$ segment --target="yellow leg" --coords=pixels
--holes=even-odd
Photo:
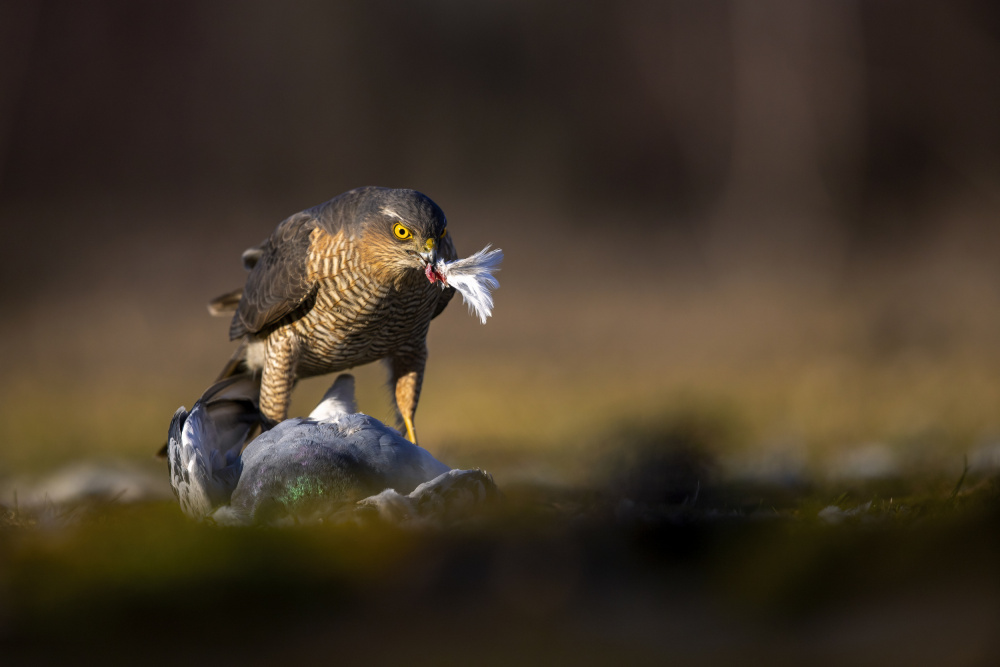
[[[405,429],[405,435],[410,442],[417,444],[417,437],[414,425],[414,417],[419,399],[424,365],[425,354],[404,359],[395,358],[391,360],[390,365],[391,372],[390,376],[394,389],[394,395],[399,417]]]
[[[406,429],[406,436],[408,440],[414,444],[418,444],[417,442],[417,438],[412,418],[404,414],[403,419]]]

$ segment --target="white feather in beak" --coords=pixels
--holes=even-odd
[[[439,260],[434,268],[443,278],[443,284],[455,288],[462,296],[469,309],[485,324],[487,318],[491,316],[493,305],[492,290],[499,287],[499,282],[492,274],[498,270],[503,258],[502,249],[491,249],[489,244],[484,249],[466,258],[450,261]]]

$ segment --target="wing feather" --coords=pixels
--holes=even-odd
[[[257,333],[275,324],[294,311],[311,296],[315,287],[308,278],[308,264],[311,234],[317,225],[316,219],[305,211],[294,215],[282,222],[260,248],[260,255],[250,272],[230,328],[230,339],[234,340],[248,333]]]

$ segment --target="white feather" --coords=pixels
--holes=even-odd
[[[245,361],[248,368],[252,370],[262,370],[265,364],[266,352],[266,340],[256,340],[248,343],[246,348]]]
[[[403,217],[393,210],[387,207],[384,207],[380,210],[387,215],[393,217],[401,221],[405,221]]]
[[[493,276],[493,272],[498,271],[503,258],[502,250],[498,249],[490,250],[490,244],[483,249],[467,258],[451,261],[439,261],[435,267],[440,274],[444,276],[447,285],[455,288],[462,296],[469,309],[485,324],[487,318],[491,316],[493,305],[492,290],[499,287],[499,281]]]
[[[336,421],[339,417],[352,414],[357,412],[357,405],[355,399],[355,381],[353,376],[349,374],[340,374],[315,409],[310,413],[309,418],[318,421]]]

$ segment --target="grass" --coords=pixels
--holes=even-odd
[[[712,483],[681,501],[644,496],[627,474],[617,474],[602,486],[584,488],[523,483],[508,485],[504,504],[446,530],[414,531],[377,523],[290,529],[220,529],[190,522],[172,502],[127,504],[111,501],[81,503],[69,509],[0,507],[0,646],[21,665],[69,659],[105,664],[141,658],[154,664],[171,662],[265,664],[278,659],[311,662],[331,659],[446,664],[470,658],[481,664],[609,663],[660,664],[664,658],[703,665],[755,661],[777,664],[904,661],[908,664],[986,664],[1000,654],[994,639],[1000,588],[995,569],[1000,543],[994,528],[1000,509],[1000,485],[989,479],[970,484],[932,483],[905,496],[886,498],[869,489],[841,493],[819,487],[791,498],[781,490]],[[849,511],[842,521],[824,520],[820,511],[833,505]]]
[[[171,501],[128,503],[114,497],[65,505],[23,502],[32,477],[77,460],[126,459],[163,476],[162,463],[152,461],[175,407],[192,404],[230,353],[223,322],[205,317],[202,302],[241,280],[240,268],[172,271],[189,246],[168,234],[134,245],[161,249],[151,261],[107,262],[91,281],[48,280],[18,309],[20,326],[0,322],[0,341],[10,353],[0,360],[0,482],[25,494],[0,496],[0,649],[23,665],[56,661],[270,664],[279,661],[529,664],[707,664],[994,664],[1000,657],[995,631],[1000,622],[997,464],[986,455],[1000,433],[1000,378],[998,278],[991,262],[926,254],[846,267],[840,280],[749,278],[699,265],[686,250],[658,247],[624,225],[616,242],[636,253],[627,267],[608,267],[606,247],[568,243],[557,225],[510,231],[506,239],[468,237],[469,249],[495,240],[507,253],[494,319],[483,327],[454,305],[430,328],[430,358],[417,424],[423,444],[446,463],[493,472],[507,500],[477,520],[438,531],[415,532],[384,525],[231,531],[194,524]],[[358,369],[360,407],[384,420],[390,416],[381,368]],[[332,377],[301,382],[292,412],[307,413]],[[208,236],[193,267],[212,267],[233,242]],[[146,257],[126,247],[121,257]]]

